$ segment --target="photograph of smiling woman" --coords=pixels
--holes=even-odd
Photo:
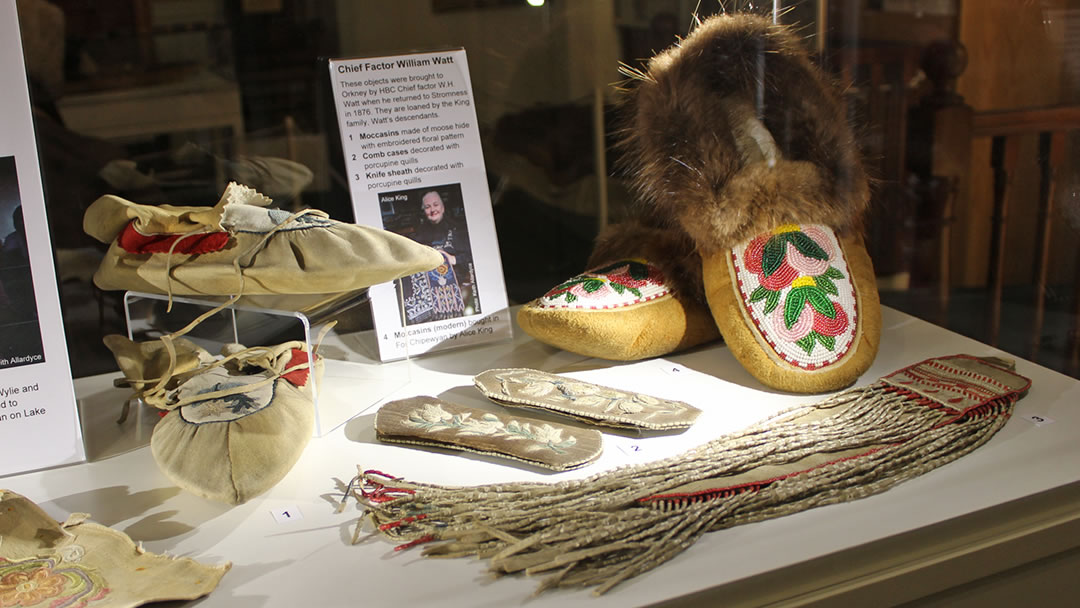
[[[446,263],[431,271],[415,274],[401,280],[401,290],[404,312],[403,325],[410,325],[474,315],[481,313],[467,222],[461,200],[461,184],[449,184],[380,194],[381,208],[384,228],[440,250]]]

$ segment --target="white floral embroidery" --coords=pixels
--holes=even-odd
[[[528,440],[536,443],[526,447],[527,452],[542,449],[549,449],[560,454],[566,453],[566,449],[576,445],[577,439],[572,436],[563,439],[562,430],[546,424],[536,426],[514,420],[504,423],[494,414],[486,413],[478,419],[472,418],[470,413],[451,414],[436,403],[425,403],[422,408],[409,413],[405,423],[416,428],[432,431],[452,429],[465,436],[481,436],[499,437],[509,440]]]
[[[542,397],[547,395],[554,391],[556,387],[552,382],[540,381],[524,385],[524,386],[518,389],[522,394],[533,397]]]
[[[85,555],[85,549],[82,545],[76,544],[70,544],[57,549],[57,552],[61,558],[61,561],[71,563],[79,563]]]
[[[548,424],[543,424],[535,428],[534,435],[537,441],[553,445],[564,443],[565,441],[562,436],[562,429],[555,428]],[[576,442],[572,437],[570,441]]]
[[[496,434],[503,429],[503,423],[494,414],[486,413],[478,419],[467,420],[468,424],[462,428],[462,434],[467,435],[491,435]],[[471,415],[468,412],[460,415],[464,421]]]
[[[606,412],[608,408],[603,407],[610,404],[611,399],[600,395],[587,395],[579,397],[567,396],[567,399],[571,401],[576,405],[580,407],[600,409],[604,408]]]
[[[560,391],[569,396],[576,397],[591,395],[596,395],[606,393],[612,395],[613,391],[606,391],[595,385],[582,382],[572,382],[564,382],[560,384]]]
[[[438,404],[426,403],[422,410],[417,410],[410,414],[410,421],[414,420],[414,416],[418,418],[415,422],[423,424],[424,423],[434,425],[444,423],[452,419],[453,415],[445,411]]]

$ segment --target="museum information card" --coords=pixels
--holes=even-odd
[[[0,82],[0,111],[5,119],[0,121],[0,476],[84,460],[84,452],[61,315],[24,63],[14,0],[0,0]]]
[[[381,227],[442,251],[445,263],[430,271],[419,273],[370,289],[381,360],[392,360],[441,349],[508,338],[512,329],[465,50],[459,50],[391,56],[330,60],[330,74],[356,223]]]

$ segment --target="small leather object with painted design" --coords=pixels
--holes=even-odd
[[[153,602],[173,600],[194,600],[214,590],[232,564],[209,566],[185,557],[164,556],[145,551],[122,532],[89,521],[86,514],[73,514],[62,524],[53,519],[31,500],[14,492],[0,488],[0,606],[10,607],[52,606],[102,606],[129,608]]]
[[[474,377],[474,384],[486,397],[504,406],[540,409],[572,417],[589,423],[618,428],[657,430],[682,429],[690,427],[702,411],[686,403],[617,389],[531,369],[489,369]]]
[[[463,406],[428,396],[420,396],[386,403],[376,413],[375,426],[380,441],[454,449],[507,458],[558,471],[574,469],[594,462],[602,453],[602,436],[598,431],[502,412],[496,412]]]

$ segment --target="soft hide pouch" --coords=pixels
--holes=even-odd
[[[151,438],[152,453],[161,470],[178,486],[196,495],[230,504],[240,504],[270,489],[288,473],[299,458],[311,437],[314,429],[314,408],[310,390],[308,356],[300,347],[303,343],[286,343],[269,349],[247,349],[244,368],[212,367],[192,376],[169,393],[170,411],[157,424]],[[322,367],[316,363],[316,373]]]

